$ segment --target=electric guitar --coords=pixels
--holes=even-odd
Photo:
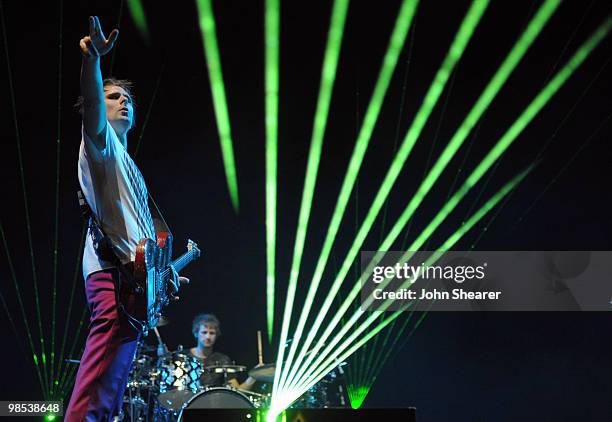
[[[178,273],[188,264],[199,257],[201,253],[195,242],[188,240],[186,252],[172,262],[172,235],[167,232],[158,232],[156,242],[148,238],[141,239],[137,247],[134,265],[134,281],[144,295],[145,306],[141,306],[137,313],[137,317],[145,335],[148,330],[156,326],[161,315],[161,310],[174,299],[179,288],[177,280],[173,280],[173,272],[171,266]]]

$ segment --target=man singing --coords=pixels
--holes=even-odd
[[[80,81],[81,97],[79,102],[83,120],[78,166],[78,178],[85,198],[100,229],[111,242],[114,254],[122,264],[121,271],[102,254],[99,247],[94,247],[95,228],[90,224],[83,256],[83,269],[86,297],[91,313],[89,332],[71,398],[65,414],[65,421],[111,421],[119,412],[131,362],[140,333],[128,321],[126,314],[134,311],[141,297],[134,292],[127,280],[139,240],[144,238],[157,239],[148,203],[148,194],[143,177],[127,151],[127,134],[134,124],[134,105],[128,80],[102,79],[99,59],[111,50],[118,37],[118,29],[113,30],[105,39],[98,17],[89,17],[89,35],[79,40],[83,57]]]

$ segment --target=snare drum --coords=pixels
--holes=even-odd
[[[247,396],[238,390],[228,387],[210,387],[195,395],[185,403],[178,419],[180,422],[182,419],[183,412],[188,409],[251,409],[256,407]]]

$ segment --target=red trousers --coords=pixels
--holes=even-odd
[[[119,413],[130,367],[140,334],[128,323],[127,317],[118,309],[118,296],[128,312],[132,312],[136,305],[136,297],[132,290],[124,283],[119,293],[119,274],[116,269],[95,272],[86,279],[86,297],[91,313],[89,332],[70,401],[63,420],[68,422],[97,421],[110,421]]]

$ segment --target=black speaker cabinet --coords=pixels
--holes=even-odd
[[[356,409],[336,408],[314,409],[287,409],[282,415],[278,417],[276,422],[376,422],[389,421],[416,422],[415,408],[375,409]],[[246,409],[184,409],[181,421],[186,422],[266,422],[266,410]]]

